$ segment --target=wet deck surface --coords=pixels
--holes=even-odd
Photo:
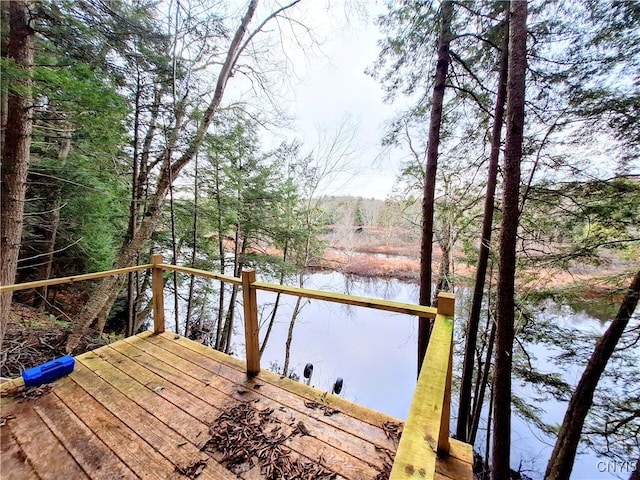
[[[338,479],[358,480],[387,478],[401,428],[398,420],[265,371],[253,379],[247,379],[242,362],[171,333],[156,335],[147,332],[76,357],[75,372],[52,385],[32,392],[33,399],[2,397],[1,469],[2,479],[106,479],[133,478],[182,479]],[[471,479],[471,448],[452,440],[452,456],[438,463],[438,478]]]

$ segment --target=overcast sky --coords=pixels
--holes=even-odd
[[[367,2],[367,16],[345,8],[345,2],[331,2],[331,10],[327,11],[323,3],[314,1],[310,11],[304,12],[312,17],[309,22],[325,39],[320,47],[321,53],[301,61],[295,67],[300,79],[294,84],[289,112],[294,116],[295,136],[303,141],[306,147],[311,148],[317,144],[318,130],[326,130],[328,137],[346,119],[355,126],[351,157],[353,170],[359,171],[358,175],[343,175],[330,186],[326,193],[335,195],[346,194],[384,199],[391,191],[398,169],[399,152],[395,152],[391,158],[389,152],[384,153],[381,144],[385,122],[391,119],[398,107],[383,103],[383,92],[378,82],[363,72],[375,62],[379,50],[377,44],[380,35],[378,27],[373,24],[375,17],[381,10],[380,2]]]

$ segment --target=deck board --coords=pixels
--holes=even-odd
[[[10,427],[16,442],[29,460],[38,477],[44,480],[66,478],[88,479],[87,475],[64,446],[38,414],[35,409],[25,405],[21,405],[13,413],[20,421],[10,421]]]
[[[110,412],[125,424],[129,426],[143,439],[167,459],[179,467],[185,467],[196,461],[207,461],[207,455],[203,453],[189,440],[187,432],[183,437],[185,430],[200,429],[201,423],[187,415],[176,407],[157,410],[143,408],[137,402],[143,405],[151,403],[156,395],[152,390],[144,389],[145,393],[134,401],[84,366],[81,356],[76,366],[74,381],[87,391]],[[118,377],[119,385],[126,385],[122,389],[131,384],[130,378]],[[206,469],[200,478],[217,478],[210,469]],[[170,425],[164,423],[155,415],[166,415],[165,419]]]
[[[256,381],[261,384],[260,388],[252,390],[254,382],[246,380],[242,364],[231,357],[221,359],[222,354],[192,342],[187,348],[195,350],[196,355],[184,349],[179,341],[168,340],[169,335],[148,337],[149,341],[166,349],[188,355],[191,362],[196,363],[205,373],[218,368],[222,361],[233,368],[220,368],[215,378],[219,381],[228,380],[240,386],[250,387],[245,395],[249,398],[260,395],[282,403],[308,417],[357,437],[367,439],[366,443],[370,446],[374,444],[384,448],[395,448],[394,442],[388,438],[381,426],[387,421],[400,422],[399,420],[359,406],[344,400],[285,378],[280,378],[267,372],[261,374]],[[339,410],[341,414],[326,416],[321,409],[312,409],[305,406],[305,401],[311,401],[328,405]],[[344,441],[350,443],[353,439],[349,438]]]
[[[72,410],[89,429],[118,456],[121,461],[125,464],[140,478],[148,479],[177,478],[174,465],[160,454],[156,449],[139,436],[136,431],[106,409],[92,396],[70,378],[57,382],[53,392],[68,408]],[[75,371],[73,377],[78,376]]]
[[[397,448],[397,440],[385,430],[385,424],[396,425],[399,420],[265,371],[252,379],[246,377],[243,362],[169,333],[156,335],[146,332],[78,356],[74,373],[56,382],[51,391],[39,398],[21,401],[2,397],[2,478],[179,479],[194,478],[193,469],[199,467],[198,479],[229,479],[262,480],[266,477],[256,455],[230,471],[225,466],[225,453],[216,449],[210,429],[220,416],[239,406],[256,409],[270,433],[282,434],[281,444],[287,453],[287,460],[308,467],[320,465],[334,472],[338,480],[375,480]],[[452,441],[451,457],[438,462],[438,478],[471,479],[469,446]]]
[[[37,478],[37,475],[33,469],[26,455],[17,443],[10,426],[5,424],[0,430],[0,443],[2,450],[2,454],[0,458],[0,471],[3,479],[10,480],[14,480],[30,478]]]
[[[377,473],[376,467],[383,468],[379,453],[371,443],[347,431],[333,429],[327,430],[327,422],[320,421],[313,416],[320,416],[326,419],[331,418],[304,406],[304,400],[297,397],[289,398],[274,388],[271,394],[279,398],[275,399],[268,395],[269,386],[263,379],[264,375],[256,380],[247,380],[244,374],[234,370],[223,375],[222,369],[217,369],[220,365],[205,359],[197,358],[199,354],[188,350],[184,354],[188,360],[162,348],[164,346],[178,352],[184,347],[172,345],[170,341],[157,344],[132,338],[129,345],[139,348],[142,353],[137,355],[137,361],[156,369],[167,380],[175,380],[180,382],[181,386],[201,399],[215,404],[228,406],[247,401],[258,401],[262,408],[273,408],[275,418],[286,424],[297,418],[304,418],[304,424],[312,435],[304,438],[304,442],[296,436],[287,445],[300,454],[308,456],[308,452],[312,452],[337,466],[338,473],[349,478],[373,478]],[[384,439],[388,447],[393,447],[393,443]],[[203,362],[212,369],[202,368]],[[213,376],[210,370],[216,370],[218,374]],[[124,346],[120,345],[114,348],[122,350]],[[369,461],[360,460],[370,457]],[[158,360],[165,362],[159,365]]]
[[[74,459],[85,472],[91,472],[91,477],[96,480],[134,479],[138,477],[118,459],[111,449],[96,437],[86,425],[79,420],[77,416],[62,403],[54,400],[55,396],[44,396],[34,409]]]
[[[146,386],[133,376],[129,376],[126,369],[119,370],[111,364],[104,361],[104,356],[98,355],[82,357],[80,361],[82,366],[87,368],[111,386],[119,391],[123,396],[120,403],[130,401],[134,403],[139,407],[138,416],[153,416],[165,425],[169,427],[193,444],[200,435],[206,435],[209,427],[179,406],[165,399],[162,394],[167,387],[159,382],[152,382]],[[174,391],[176,400],[180,397],[180,393]],[[113,407],[118,410],[118,403]],[[179,438],[179,442],[185,441]]]

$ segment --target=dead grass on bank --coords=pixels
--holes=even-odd
[[[390,257],[374,256],[364,253],[333,249],[327,251],[317,266],[326,269],[336,270],[346,274],[350,274],[369,277],[375,277],[396,278],[404,280],[412,280],[417,281],[419,277],[419,260],[402,257]]]
[[[418,282],[420,274],[420,243],[407,232],[401,230],[390,236],[388,230],[380,227],[365,227],[357,232],[349,229],[335,230],[323,238],[330,244],[321,261],[313,267],[339,271],[343,273],[369,277],[383,277]],[[614,292],[621,287],[624,289],[638,265],[612,255],[604,257],[603,263],[597,266],[578,264],[567,270],[551,267],[532,267],[518,271],[520,287],[535,292],[552,290],[575,291],[589,299],[597,299],[609,298],[615,302],[619,296]],[[463,262],[463,252],[454,252],[454,259],[452,270],[456,285],[462,287],[473,287],[476,267]],[[440,268],[441,250],[434,244],[432,270],[436,276]]]

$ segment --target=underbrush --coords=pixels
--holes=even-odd
[[[12,378],[20,376],[24,370],[62,356],[66,353],[64,347],[71,325],[70,321],[60,320],[51,314],[14,301],[10,318],[8,322],[2,347],[2,356],[0,366],[0,376],[6,378]],[[80,353],[98,348],[110,343],[107,337],[100,336],[93,332],[88,332],[81,340],[78,351]]]

